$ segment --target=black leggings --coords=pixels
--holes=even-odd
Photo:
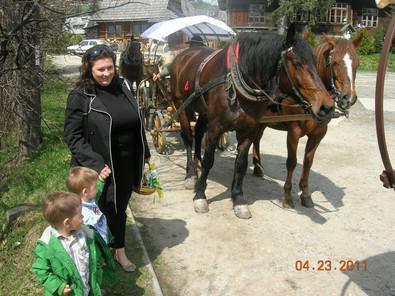
[[[115,211],[114,192],[114,188],[113,184],[106,184],[103,193],[103,195],[99,202],[99,207],[106,217],[109,229],[113,237],[113,241],[109,244],[112,248],[123,248],[125,245],[126,211],[131,196],[135,171],[130,169],[136,167],[134,164],[135,162],[133,158],[123,157],[118,158],[115,154],[113,158],[116,183],[116,209]]]

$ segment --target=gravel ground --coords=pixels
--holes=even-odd
[[[300,175],[305,139],[301,141],[298,153],[299,164],[294,175],[293,190],[296,209],[286,210],[281,207],[282,187],[286,172],[286,133],[268,129],[262,139],[263,164],[267,175],[263,178],[254,177],[250,166],[244,182],[244,193],[248,198],[253,218],[249,220],[239,220],[233,213],[229,189],[231,184],[235,154],[235,143],[226,151],[216,153],[216,161],[209,176],[207,192],[210,210],[208,214],[196,214],[193,209],[193,192],[184,189],[184,170],[186,155],[179,137],[175,134],[168,134],[169,155],[160,155],[153,152],[153,160],[158,166],[159,175],[165,191],[165,197],[162,201],[146,196],[136,196],[133,204],[134,214],[140,226],[152,260],[156,263],[156,270],[165,295],[395,295],[395,237],[392,227],[395,223],[395,192],[382,187],[378,177],[382,170],[382,166],[376,141],[374,113],[358,101],[353,108],[350,118],[333,122],[317,151],[310,177],[310,185],[315,208],[307,209],[302,207],[297,196],[297,186]],[[373,101],[375,73],[363,73],[358,81],[359,96]],[[386,112],[386,125],[390,152],[394,150],[394,116],[394,112]],[[395,85],[391,80],[388,85]]]

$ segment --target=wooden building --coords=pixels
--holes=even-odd
[[[336,0],[336,4],[322,18],[316,28],[318,32],[324,32],[336,34],[340,34],[347,24],[353,27],[365,27],[373,29],[377,27],[386,15],[383,10],[377,8],[375,4],[375,0]],[[237,31],[250,30],[276,30],[279,24],[278,20],[274,18],[273,11],[278,8],[278,1],[272,1],[272,5],[268,5],[266,0],[218,0],[219,8],[226,11],[227,19],[227,24]],[[300,21],[309,21],[309,15],[302,15],[295,12],[295,20]]]
[[[137,1],[121,0],[102,0],[99,11],[91,17],[89,25],[85,30],[87,38],[98,38],[120,43],[125,40],[129,40],[132,36],[138,39],[140,34],[154,23],[175,18],[181,16],[185,16],[193,14],[193,7],[185,0],[141,0]]]

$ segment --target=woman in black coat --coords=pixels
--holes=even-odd
[[[107,178],[102,197],[98,201],[99,208],[106,216],[109,228],[113,236],[113,240],[110,246],[115,248],[115,258],[125,271],[133,271],[135,267],[125,254],[125,244],[126,210],[133,188],[140,188],[144,167],[144,162],[148,160],[150,155],[145,136],[142,118],[129,82],[119,76],[115,68],[116,56],[110,48],[104,45],[98,45],[88,50],[82,58],[81,75],[74,90],[70,92],[67,103],[64,130],[64,139],[72,154],[72,166],[84,166],[96,170],[99,174],[108,166],[112,171],[111,177]]]

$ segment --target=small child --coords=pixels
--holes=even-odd
[[[109,234],[106,217],[100,210],[96,202],[95,198],[99,199],[103,191],[105,179],[110,175],[111,171],[107,165],[101,172],[99,176],[95,170],[85,167],[81,167],[77,166],[70,169],[69,175],[66,180],[66,185],[69,191],[78,194],[82,202],[82,212],[84,224],[88,226],[101,236],[96,241],[98,252],[98,261],[102,268],[102,269],[98,271],[98,280],[100,284],[112,284],[116,278],[116,268],[114,259],[108,246],[109,238]]]
[[[99,199],[103,191],[105,179],[110,175],[111,171],[107,165],[101,172],[99,176],[95,170],[85,167],[72,167],[66,180],[66,185],[69,191],[78,194],[82,201],[82,211],[84,224],[92,226],[100,235],[107,245],[109,241],[107,221],[105,215],[100,210],[95,199]]]
[[[81,200],[79,196],[73,193],[67,192],[55,192],[48,195],[43,206],[43,215],[50,225],[45,229],[34,250],[35,258],[32,268],[38,279],[45,289],[45,295],[101,295],[100,286],[96,276],[98,269],[96,254],[95,234],[91,229],[81,224],[83,223],[81,211]]]

